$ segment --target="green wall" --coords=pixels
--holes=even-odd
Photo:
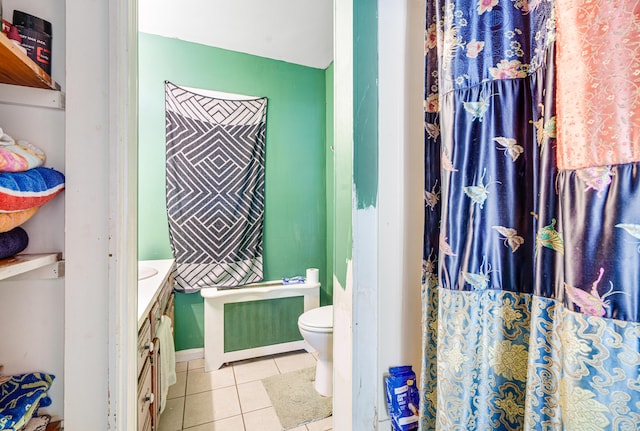
[[[378,37],[377,30],[378,22],[376,2],[356,2],[354,4],[354,78],[354,102],[354,166],[353,170],[357,209],[363,209],[369,207],[376,207],[378,188],[378,80],[378,54],[377,43]]]
[[[327,201],[332,199],[326,192],[333,164],[326,159],[330,151],[327,139],[330,122],[327,118],[327,95],[332,92],[326,87],[331,85],[327,71],[153,35],[141,33],[139,37],[139,190],[138,256],[142,260],[171,258],[165,203],[165,146],[164,81],[168,80],[178,85],[268,98],[267,118],[264,252],[264,279],[269,280],[304,274],[307,267],[320,267],[321,304],[331,303],[332,281],[327,263],[328,251],[333,249],[331,238],[327,233]],[[203,301],[199,294],[176,294],[175,324],[176,350],[203,347]]]

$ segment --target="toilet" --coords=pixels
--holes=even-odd
[[[331,396],[333,387],[333,305],[310,309],[299,316],[298,323],[299,330],[306,343],[318,352],[318,358],[316,366],[315,388],[318,393],[323,396]]]

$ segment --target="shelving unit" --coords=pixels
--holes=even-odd
[[[64,93],[60,91],[60,86],[3,33],[0,32],[0,103],[40,107],[64,110],[65,104]],[[57,278],[64,275],[64,263],[61,259],[61,253],[46,253],[42,254],[20,254],[11,258],[0,260],[0,280],[40,279],[45,278]]]
[[[47,431],[62,430],[62,419],[66,416],[64,407],[65,389],[66,304],[67,298],[64,255],[66,247],[65,215],[66,201],[63,196],[57,198],[38,211],[37,215],[22,225],[29,235],[29,245],[22,253],[0,261],[0,337],[3,341],[3,347],[0,351],[0,361],[4,366],[3,373],[8,375],[34,371],[46,372],[56,377],[47,394],[52,402],[39,413],[51,415],[53,422],[47,427]],[[0,128],[16,139],[31,142],[46,154],[46,166],[65,172],[66,163],[66,140],[67,114],[65,110],[65,70],[66,55],[65,0],[55,0],[44,2],[37,0],[3,0],[3,10],[8,18],[16,8],[46,18],[56,30],[56,55],[52,74],[62,80],[60,85],[18,46],[4,34],[0,32]],[[31,319],[23,319],[25,309],[29,309],[29,315],[38,317]]]

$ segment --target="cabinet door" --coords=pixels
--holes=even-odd
[[[152,350],[151,337],[151,326],[148,317],[144,322],[138,334],[137,359],[138,367],[137,365],[138,375],[139,379],[141,375],[146,362],[147,362],[150,355],[150,351]]]
[[[155,407],[155,397],[152,390],[152,372],[151,361],[146,361],[141,374],[138,384],[138,431],[143,431],[147,426],[147,422],[152,423],[153,419],[153,410]]]

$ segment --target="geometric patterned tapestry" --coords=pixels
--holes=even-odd
[[[166,135],[166,195],[171,249],[176,262],[175,278],[177,291],[194,292],[203,287],[234,287],[263,280],[263,246],[266,112],[267,99],[229,100],[202,95],[177,86],[167,81],[165,85]]]

